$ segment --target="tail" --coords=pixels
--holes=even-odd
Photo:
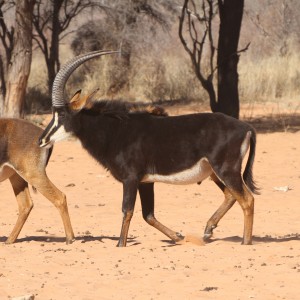
[[[260,194],[259,191],[259,189],[256,184],[253,178],[253,175],[252,170],[255,156],[256,140],[256,134],[254,130],[251,130],[250,143],[250,148],[248,160],[243,174],[243,179],[249,189],[255,194]]]

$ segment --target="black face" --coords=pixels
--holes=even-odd
[[[53,107],[53,117],[41,136],[40,135],[39,142],[39,146],[42,147],[48,147],[52,146],[55,142],[63,139],[67,137],[68,135],[66,131],[65,132],[64,124],[66,113],[65,107]]]

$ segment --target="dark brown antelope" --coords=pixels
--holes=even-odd
[[[182,240],[182,236],[166,227],[157,220],[154,215],[154,182],[162,182],[173,184],[189,184],[198,183],[210,177],[224,193],[226,199],[209,220],[205,229],[204,238],[209,238],[220,220],[236,201],[241,205],[244,215],[244,227],[243,244],[251,244],[252,240],[253,217],[254,211],[254,199],[251,192],[258,192],[251,174],[255,155],[256,135],[255,130],[248,124],[220,113],[204,113],[176,116],[159,116],[147,113],[125,111],[123,103],[106,101],[94,102],[91,99],[93,95],[82,97],[79,90],[67,104],[63,96],[65,84],[71,73],[82,63],[90,58],[102,55],[116,53],[112,51],[97,51],[76,57],[64,66],[55,78],[52,96],[53,118],[43,133],[40,138],[40,147],[47,147],[70,134],[77,137],[88,152],[106,168],[110,171],[114,178],[123,184],[123,219],[118,246],[126,246],[129,226],[133,213],[138,190],[141,200],[143,217],[147,223],[153,226],[175,242]],[[242,162],[249,148],[249,156],[244,171],[242,175]]]
[[[9,179],[13,188],[17,200],[19,212],[18,218],[13,230],[5,243],[14,243],[17,238],[33,207],[33,203],[29,191],[28,184],[33,186],[50,201],[52,202],[59,211],[62,218],[66,235],[66,242],[70,243],[74,240],[74,236],[68,212],[66,197],[49,179],[45,169],[52,152],[52,147],[46,148],[40,148],[37,141],[43,130],[27,121],[16,119],[5,119],[0,119],[0,182]]]

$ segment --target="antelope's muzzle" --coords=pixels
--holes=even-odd
[[[65,138],[66,134],[64,127],[65,112],[63,110],[54,108],[53,111],[53,115],[52,119],[42,134],[39,139],[39,146],[42,147],[50,147],[57,141],[61,140]]]

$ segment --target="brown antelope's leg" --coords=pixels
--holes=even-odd
[[[53,203],[55,207],[59,210],[63,223],[66,236],[66,243],[69,244],[74,241],[74,235],[68,211],[67,203],[65,194],[60,191],[49,179],[45,173],[39,173],[32,177],[32,173],[29,179],[28,177],[28,182],[32,185],[44,196],[51,202]]]
[[[225,197],[224,201],[214,214],[211,217],[208,221],[204,232],[204,239],[208,239],[211,237],[213,233],[213,229],[217,227],[217,225],[222,218],[227,212],[234,204],[236,200],[232,195],[226,186],[219,180],[215,174],[211,174],[211,178],[218,186],[223,192]]]
[[[234,191],[236,190],[231,190],[231,193],[234,195],[241,206],[243,210],[244,214],[244,229],[243,240],[242,244],[247,245],[253,244],[252,243],[252,232],[253,228],[254,208],[254,198],[250,192],[245,184],[243,182],[243,192],[241,193]]]
[[[123,183],[123,198],[122,207],[123,217],[121,230],[120,237],[118,242],[117,247],[126,247],[128,232],[131,219],[133,215],[136,198],[137,190],[137,185],[136,181],[128,181]]]
[[[15,242],[17,238],[33,207],[33,203],[29,193],[28,184],[27,182],[16,173],[9,178],[11,183],[17,200],[19,212],[18,218],[16,223],[11,233],[6,241],[7,245]]]
[[[142,210],[144,220],[150,225],[154,227],[160,231],[171,239],[176,242],[182,241],[184,237],[178,233],[175,232],[168,228],[162,224],[155,218],[154,213],[154,183],[145,183],[139,185],[139,192],[141,200]]]
[[[242,244],[246,244],[248,245],[252,243],[252,231],[253,227],[254,207],[254,198],[245,184],[241,176],[239,167],[236,167],[236,169],[229,170],[228,167],[222,169],[222,166],[218,171],[218,178],[220,178],[232,196],[231,200],[232,199],[236,199],[239,203],[243,211],[244,215],[244,229],[243,240]],[[221,187],[223,186],[215,182]],[[216,172],[216,168],[214,171]]]

